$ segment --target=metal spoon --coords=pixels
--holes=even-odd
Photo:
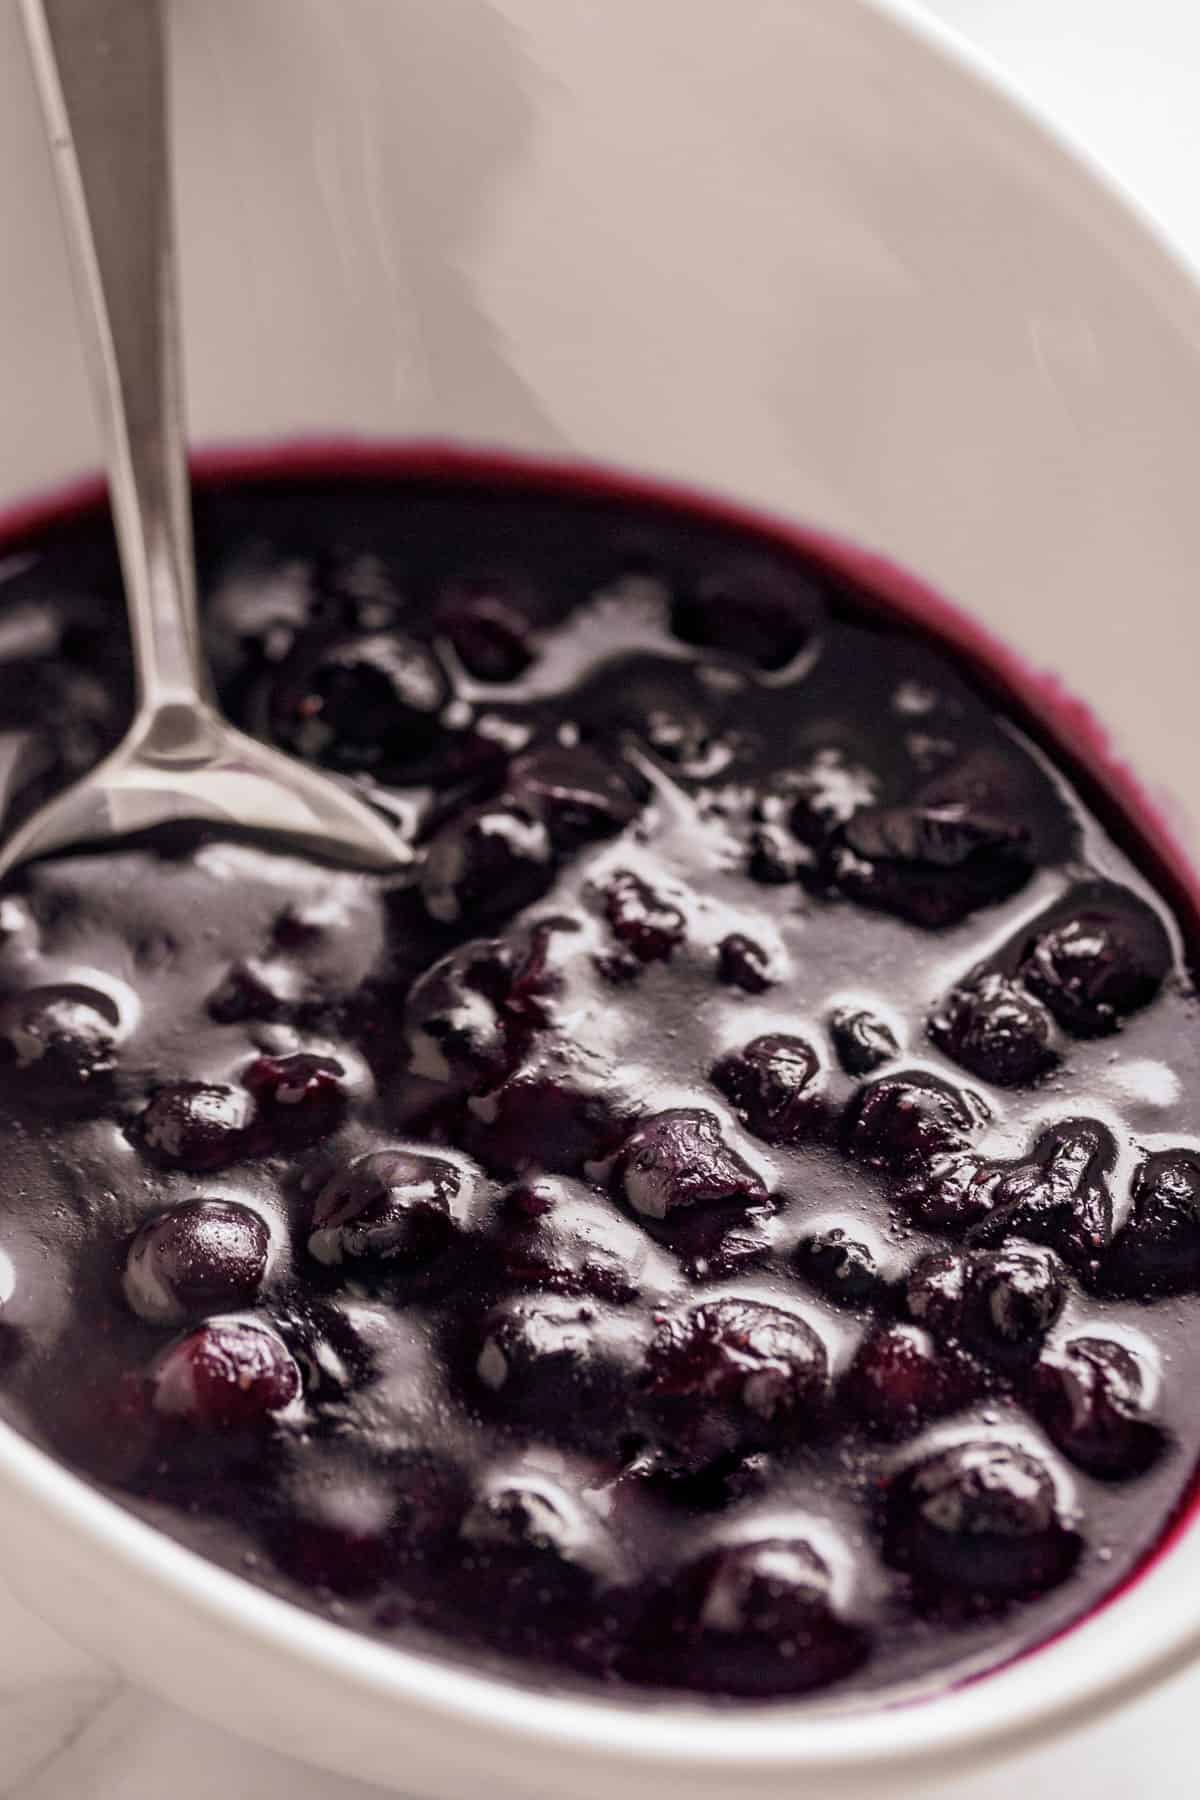
[[[336,781],[236,731],[218,713],[200,647],[183,428],[182,384],[169,168],[162,0],[21,0],[24,22],[52,154],[100,419],[106,437],[110,494],[120,552],[138,688],[136,718],[121,745],[85,777],[40,808],[0,848],[0,875],[22,861],[85,844],[94,845],[174,820],[213,822],[283,839],[339,862],[385,871],[411,861],[409,847],[378,814]]]

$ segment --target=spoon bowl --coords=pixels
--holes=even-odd
[[[81,780],[46,803],[0,846],[0,876],[28,859],[126,837],[181,820],[280,838],[334,861],[380,870],[403,867],[413,854],[398,832],[347,787],[234,729],[217,712],[200,647],[184,434],[161,0],[22,0],[22,10],[76,281],[97,406],[108,443],[109,479],[138,679],[139,703],[132,727],[118,748]]]

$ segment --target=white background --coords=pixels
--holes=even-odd
[[[1200,266],[1200,0],[928,0],[932,11],[970,37],[1017,78],[1029,96],[1119,177]],[[139,1694],[0,1601],[0,1795],[17,1800],[371,1800],[371,1790],[307,1770],[238,1742]],[[1084,1800],[1194,1800],[1200,1792],[1200,1671],[1101,1726],[1043,1753],[935,1790],[947,1800],[1060,1800],[1066,1795]]]

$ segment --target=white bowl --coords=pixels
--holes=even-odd
[[[174,15],[192,417],[200,443],[359,435],[509,446],[557,459],[593,459],[703,487],[878,550],[916,571],[1020,656],[1099,712],[1114,748],[1083,732],[1083,754],[1110,770],[1126,759],[1157,802],[1200,753],[1200,612],[1194,592],[1200,561],[1200,300],[1152,232],[959,49],[891,0],[276,0],[177,0]],[[661,1794],[915,1796],[935,1773],[1093,1715],[1180,1665],[1200,1641],[1200,1528],[1182,1526],[1149,1572],[1105,1609],[1033,1657],[921,1704],[851,1714],[786,1707],[747,1714],[560,1698],[377,1646],[255,1590],[147,1529],[8,1430],[0,1430],[0,1569],[30,1606],[174,1701],[294,1754],[406,1791],[475,1800],[480,1789],[560,1800],[660,1800]],[[49,179],[18,39],[16,7],[0,8],[0,212],[7,255],[0,297],[0,506],[92,466],[95,451]],[[1179,868],[1197,848],[1196,824],[1165,800]]]

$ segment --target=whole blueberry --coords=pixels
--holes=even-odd
[[[986,1439],[955,1444],[908,1468],[893,1479],[887,1496],[884,1547],[886,1559],[912,1576],[919,1601],[928,1606],[963,1605],[972,1611],[1040,1593],[1064,1581],[1078,1559],[1081,1541],[1061,1516],[1053,1481],[1045,1465],[1031,1452],[1006,1441]]]
[[[256,1150],[257,1107],[249,1092],[228,1085],[181,1081],[158,1089],[136,1122],[137,1137],[148,1154],[163,1166],[195,1173],[212,1173],[227,1167]]]
[[[270,729],[276,741],[295,754],[340,770],[367,771],[412,761],[431,747],[450,694],[448,678],[430,648],[398,632],[380,632],[310,647],[302,645],[279,667],[269,700]]]
[[[218,1431],[262,1427],[297,1398],[302,1388],[298,1366],[276,1333],[256,1324],[234,1319],[211,1319],[171,1345],[162,1354],[151,1373],[152,1407],[161,1417],[189,1427]]]
[[[805,1321],[766,1302],[725,1295],[663,1316],[647,1355],[641,1386],[641,1404],[663,1468],[684,1473],[699,1470],[730,1454],[794,1443],[806,1435],[820,1417],[828,1384],[828,1358],[820,1337]]]
[[[1159,1457],[1165,1445],[1165,1434],[1146,1414],[1144,1377],[1136,1356],[1126,1346],[1109,1339],[1087,1336],[1070,1340],[1060,1351],[1039,1363],[1032,1376],[1033,1408],[1048,1436],[1071,1461],[1098,1479],[1127,1480],[1145,1471]]]
[[[718,1118],[705,1110],[679,1108],[660,1113],[642,1122],[624,1142],[614,1161],[614,1174],[632,1211],[654,1221],[669,1221],[677,1213],[710,1206],[753,1203],[766,1197],[762,1179],[725,1140]]]
[[[1113,886],[1084,892],[1077,903],[1056,909],[1049,921],[1031,931],[1021,957],[1021,975],[1027,987],[1041,999],[1066,1030],[1083,1037],[1103,1035],[1118,1029],[1123,1019],[1153,1001],[1173,962],[1170,943],[1161,920],[1151,907],[1128,890]]]
[[[814,1135],[822,1122],[818,1056],[806,1038],[784,1034],[769,1034],[757,1038],[718,1061],[710,1073],[715,1086],[733,1103],[749,1129],[769,1143],[796,1142]]]
[[[1053,1022],[1047,1009],[1033,996],[995,971],[979,971],[953,990],[929,1022],[930,1037],[945,1053],[975,1076],[1003,1087],[1028,1086],[1053,1067],[1058,1058],[1053,1043]]]
[[[421,892],[428,915],[440,925],[457,925],[508,916],[541,896],[552,883],[555,872],[555,853],[547,827],[539,815],[514,802],[494,801],[469,809],[446,823],[427,846],[421,874]]]
[[[35,1085],[50,1092],[83,1093],[98,1086],[114,1070],[121,1018],[113,1000],[97,990],[79,984],[60,984],[27,989],[0,999],[0,1067],[7,1063],[21,1083],[23,1092]]]
[[[400,1274],[421,1271],[443,1255],[456,1235],[456,1216],[463,1202],[464,1172],[459,1165],[446,1159],[409,1149],[384,1149],[361,1154],[336,1172],[320,1190],[314,1205],[307,1249],[316,1260],[326,1265]]]
[[[609,761],[588,746],[549,744],[517,758],[509,769],[508,790],[519,804],[544,818],[554,845],[567,852],[590,841],[614,835],[632,823],[640,811],[644,785],[629,766]]]
[[[152,1325],[177,1324],[215,1312],[233,1310],[253,1304],[266,1272],[271,1233],[264,1219],[249,1206],[233,1200],[203,1198],[178,1204],[147,1219],[133,1236],[127,1252],[123,1278],[124,1295],[132,1310]]]
[[[842,1617],[836,1607],[829,1565],[806,1538],[781,1534],[720,1543],[684,1564],[654,1595],[635,1631],[627,1671],[637,1681],[754,1699],[823,1689],[854,1672],[869,1654],[869,1640],[862,1628]]]

